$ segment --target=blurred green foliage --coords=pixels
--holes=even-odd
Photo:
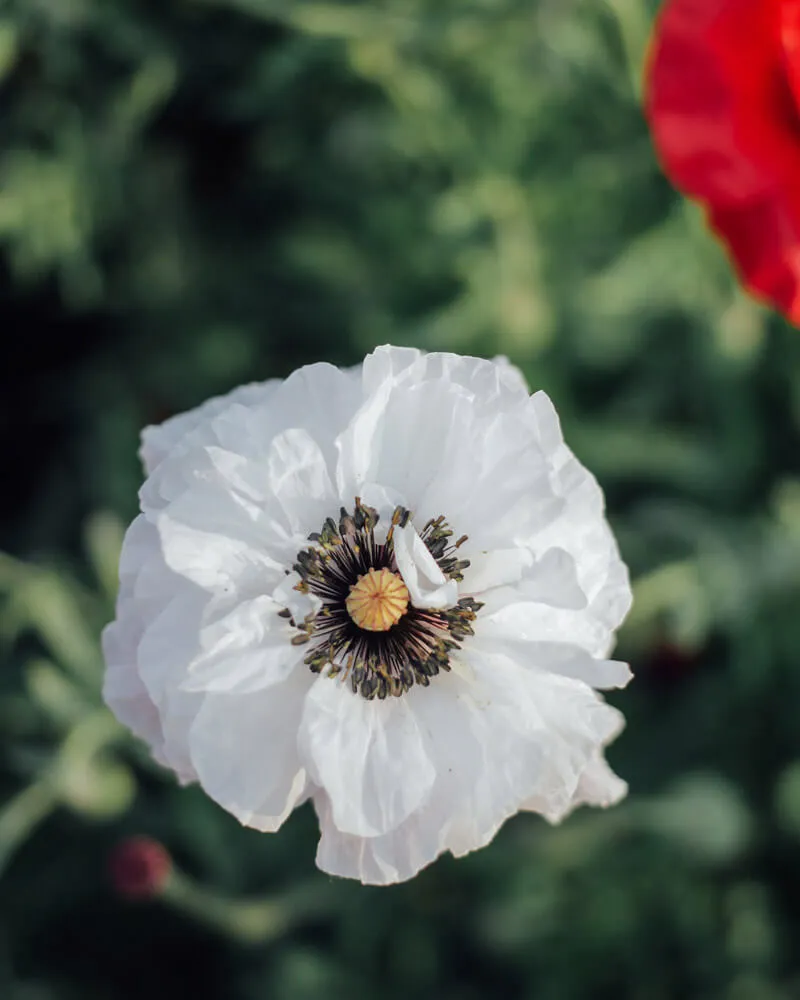
[[[0,992],[2,1000],[138,1000],[142,998],[436,998],[792,1000],[800,995],[800,616],[800,337],[739,293],[726,262],[695,210],[678,199],[657,169],[640,111],[640,72],[655,5],[638,0],[3,0],[0,7],[0,303],[4,329],[0,437],[4,456],[0,574]],[[582,812],[555,831],[529,815],[509,822],[491,847],[460,862],[443,858],[408,885],[379,891],[329,879],[314,870],[315,820],[306,807],[275,837],[242,829],[195,789],[179,789],[113,721],[100,704],[99,628],[111,616],[121,529],[136,510],[138,429],[248,379],[276,376],[320,357],[347,364],[383,341],[490,355],[504,352],[555,398],[571,445],[600,478],[635,583],[636,603],[620,644],[638,674],[630,690],[614,697],[630,721],[610,758],[633,787],[629,801],[609,813]],[[170,904],[129,904],[114,897],[105,872],[109,849],[132,832],[162,839],[186,873],[185,891]]]

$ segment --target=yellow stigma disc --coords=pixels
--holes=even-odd
[[[408,590],[399,575],[386,568],[378,570],[372,568],[365,574],[361,575],[351,588],[345,603],[348,612],[357,626],[367,631],[387,631],[397,623],[407,611],[409,600]]]

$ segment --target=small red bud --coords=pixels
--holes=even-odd
[[[111,853],[108,862],[108,869],[112,885],[119,895],[130,900],[142,900],[154,898],[160,894],[170,874],[172,867],[171,857],[163,845],[153,839],[143,836],[129,837],[117,844]]]

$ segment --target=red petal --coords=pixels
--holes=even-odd
[[[783,0],[780,12],[780,31],[784,57],[784,65],[796,104],[800,107],[800,0]]]
[[[800,0],[673,0],[666,5],[658,21],[649,68],[647,114],[665,171],[681,190],[705,203],[714,229],[729,246],[745,284],[800,321],[800,115],[793,91],[800,92]]]

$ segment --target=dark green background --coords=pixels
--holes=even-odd
[[[658,170],[641,113],[641,68],[655,5],[641,0],[390,0],[357,3],[266,0],[5,0],[0,3],[0,455],[0,643],[0,999],[37,1000],[432,998],[793,1000],[800,988],[800,334],[743,296],[697,210],[680,200]],[[379,890],[330,879],[314,870],[315,819],[306,806],[275,837],[244,830],[194,789],[180,790],[100,710],[98,631],[111,614],[120,532],[136,511],[138,429],[246,380],[279,376],[310,360],[353,363],[375,344],[387,342],[485,355],[506,354],[555,399],[569,443],[601,480],[637,596],[619,648],[637,673],[629,691],[611,696],[629,718],[610,760],[632,786],[628,802],[608,813],[583,811],[555,830],[531,815],[511,820],[489,848],[464,860],[442,859],[407,885]],[[162,839],[205,901],[198,916],[173,902],[131,904],[115,895],[106,873],[107,854],[122,837],[136,832]],[[242,902],[272,898],[289,927],[261,943],[242,941]]]

